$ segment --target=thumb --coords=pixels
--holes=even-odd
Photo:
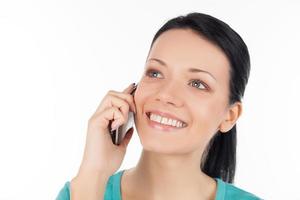
[[[126,149],[130,141],[134,131],[134,129],[132,126],[127,132],[125,136],[120,145],[124,148]]]

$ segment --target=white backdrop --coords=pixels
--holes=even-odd
[[[299,51],[300,39],[299,16],[300,2],[284,1],[225,1],[221,2],[213,1],[128,1],[82,1],[60,0],[43,1],[1,0],[0,5],[0,194],[0,200],[25,199],[54,199],[67,180],[71,180],[76,174],[80,164],[84,147],[88,119],[92,115],[107,91],[111,89],[120,91],[132,82],[137,82],[142,74],[145,61],[152,39],[157,30],[169,19],[193,11],[209,14],[226,22],[241,35],[248,46],[250,52],[252,68],[244,99],[244,113],[238,121],[238,140],[237,167],[235,185],[266,199],[300,199],[299,187],[300,169],[299,155],[300,151],[298,126],[300,107]],[[141,149],[139,138],[135,132],[122,165],[120,169],[129,168],[136,165]]]

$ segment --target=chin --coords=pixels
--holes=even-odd
[[[139,137],[140,142],[144,150],[164,154],[183,154],[187,153],[192,152],[196,145],[196,144],[192,145],[194,139],[190,137],[189,133],[189,129],[188,127],[176,130],[169,129],[165,130],[158,128],[149,125],[149,121],[145,116],[139,117],[135,119],[135,124],[137,133]]]
[[[178,138],[173,138],[169,136],[171,135],[155,135],[155,133],[147,133],[146,131],[138,132],[138,135],[142,146],[144,150],[151,152],[159,153],[164,154],[185,154],[193,151],[190,144],[186,144],[182,139]]]

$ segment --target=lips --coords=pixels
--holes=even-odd
[[[180,121],[187,125],[187,123],[183,120],[172,114],[165,112],[157,110],[148,110],[147,109],[146,114],[150,119],[150,113],[151,113],[162,116],[163,117],[174,119],[178,121]]]

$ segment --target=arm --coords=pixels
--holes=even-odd
[[[70,188],[71,200],[83,200],[81,199],[88,200],[103,200],[104,198],[104,194],[107,182],[109,178],[109,176],[104,173],[98,173],[98,175],[95,171],[94,173],[87,173],[81,174],[77,176],[71,181]]]
[[[121,165],[125,155],[127,147],[133,133],[133,128],[128,130],[122,142],[118,145],[113,144],[110,131],[126,123],[128,116],[129,109],[134,112],[136,112],[133,96],[130,93],[135,89],[133,83],[122,92],[109,91],[101,102],[96,111],[88,121],[88,128],[83,158],[78,174],[72,180],[68,187],[64,187],[57,198],[57,200],[103,200],[107,183],[109,179],[109,177],[117,171]]]

